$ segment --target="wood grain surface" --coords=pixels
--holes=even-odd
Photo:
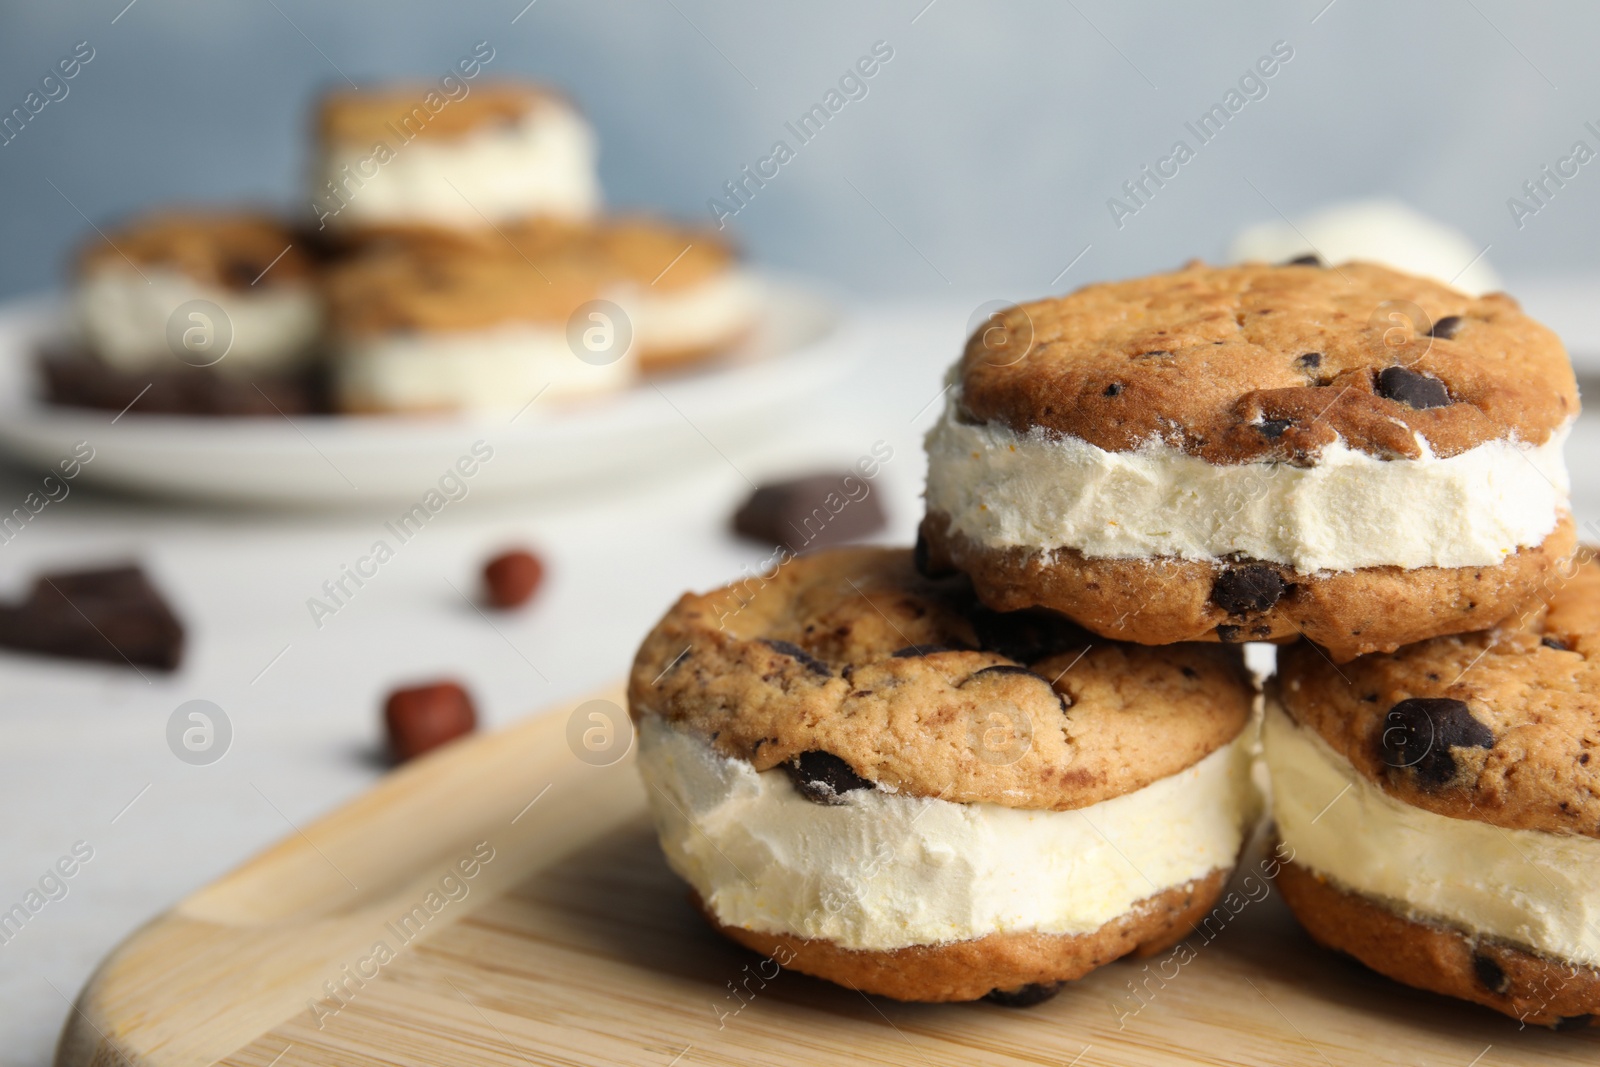
[[[390,775],[367,794],[294,835],[136,932],[105,961],[78,998],[58,1049],[58,1067],[192,1067],[219,1062],[240,1067],[337,1067],[341,1065],[778,1065],[871,1063],[929,1067],[977,1064],[1096,1065],[1425,1065],[1451,1067],[1600,1063],[1600,1034],[1524,1029],[1494,1014],[1400,987],[1310,944],[1266,884],[1238,882],[1237,913],[1189,942],[1192,952],[1109,965],[1037,1008],[902,1005],[785,972],[710,933],[659,856],[631,755],[609,766],[589,766],[568,745],[568,721],[576,702],[494,734],[460,741]],[[600,696],[621,705],[620,689]]]

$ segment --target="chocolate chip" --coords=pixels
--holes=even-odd
[[[993,989],[982,998],[989,1002],[1008,1007],[1019,1008],[1033,1007],[1054,998],[1065,984],[1061,982],[1051,983],[1030,983],[1011,990]]]
[[[1476,977],[1484,987],[1497,994],[1504,993],[1509,983],[1503,968],[1493,959],[1484,955],[1474,955],[1473,960],[1473,965]]]
[[[824,804],[843,804],[843,794],[853,790],[872,788],[874,783],[862,777],[842,758],[826,751],[814,750],[801,753],[783,766],[801,795],[812,802]]]
[[[833,474],[821,474],[760,485],[733,515],[734,532],[761,543],[786,545],[795,551],[859,540],[884,528],[886,518],[878,497],[865,479],[852,472]]]
[[[970,675],[967,682],[986,676],[1027,676],[1042,682],[1057,699],[1064,713],[1072,704],[1067,696],[1055,690],[1053,683],[1042,675],[1023,666],[1012,664],[1000,664],[982,668]]]
[[[1229,568],[1215,578],[1211,592],[1211,601],[1232,615],[1244,615],[1269,609],[1281,599],[1287,587],[1277,570],[1267,565],[1258,564]]]
[[[1226,643],[1235,643],[1239,641],[1242,627],[1230,624],[1218,624],[1214,629],[1220,641]]]
[[[389,751],[393,760],[398,763],[414,758],[453,739],[472,732],[476,725],[476,715],[471,698],[462,686],[452,680],[397,690],[386,699],[384,714]]]
[[[1302,354],[1297,358],[1297,362],[1301,367],[1308,368],[1314,368],[1319,367],[1322,361],[1322,353],[1318,352],[1307,352]]]
[[[1152,350],[1139,353],[1137,357],[1142,359],[1149,358],[1169,358],[1174,354],[1170,351],[1164,350]]]
[[[1559,651],[1569,651],[1568,646],[1558,638],[1546,636],[1541,639],[1541,644],[1546,647]]]
[[[1566,1031],[1585,1028],[1593,1024],[1595,1017],[1592,1013],[1563,1017],[1550,1028],[1556,1031]]]
[[[1107,397],[1117,397],[1123,390],[1123,384],[1114,382],[1106,386],[1103,395]]]
[[[1462,322],[1461,317],[1452,315],[1444,317],[1435,322],[1427,336],[1442,339],[1452,339],[1458,331]]]
[[[1258,430],[1267,439],[1278,439],[1293,423],[1292,419],[1265,419],[1256,425]]]
[[[981,668],[973,673],[970,677],[974,678],[986,675],[1023,675],[1036,678],[1049,684],[1048,680],[1041,675],[1024,666],[1011,664],[1000,664]]]
[[[249,288],[263,273],[263,265],[254,260],[235,259],[222,262],[219,271],[224,287],[240,290]]]
[[[1452,750],[1460,748],[1492,748],[1496,741],[1490,728],[1473,717],[1466,702],[1450,698],[1409,698],[1394,705],[1387,714],[1378,745],[1380,758],[1392,769],[1411,768],[1424,785],[1441,786],[1451,781],[1458,772]]]
[[[910,658],[921,657],[945,652],[960,651],[952,646],[940,644],[915,644],[898,649],[891,654],[891,658]]]
[[[1091,644],[1096,639],[1066,617],[1043,609],[1029,609],[1001,613],[977,605],[967,611],[981,649],[994,652],[1023,664],[1033,663],[1061,652]]]
[[[795,644],[786,641],[762,639],[762,643],[774,650],[799,662],[812,672],[820,676],[829,678],[833,676],[831,668]]]
[[[1445,384],[1439,379],[1412,371],[1404,367],[1396,366],[1386,368],[1378,375],[1377,392],[1383,397],[1404,403],[1417,410],[1447,406],[1452,403]]]
[[[542,580],[544,567],[539,558],[530,552],[519,549],[500,554],[486,564],[484,570],[484,583],[489,601],[497,608],[506,609],[520,606],[532,598]]]
[[[18,604],[0,605],[0,646],[46,655],[175,670],[181,658],[184,641],[183,627],[164,598],[137,565],[85,571],[52,573],[38,577],[25,600]]]
[[[1198,675],[1194,668],[1187,666],[1182,666],[1180,669],[1182,674],[1186,677],[1192,679],[1196,678]]]
[[[913,564],[916,571],[925,577],[932,577],[930,570],[930,548],[925,535],[919,527],[913,551]]]
[[[1293,258],[1285,262],[1283,266],[1310,266],[1321,267],[1323,263],[1320,256],[1314,253],[1308,253]]]

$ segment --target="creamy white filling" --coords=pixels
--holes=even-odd
[[[681,290],[659,290],[648,286],[636,287],[617,293],[616,301],[629,315],[640,346],[645,352],[672,351],[716,347],[736,340],[754,324],[759,308],[759,291],[752,278],[738,270],[730,270]]]
[[[1238,739],[1185,770],[1128,794],[1077,810],[1055,812],[903,796],[880,790],[851,790],[839,806],[806,801],[780,768],[758,773],[746,761],[721,757],[701,738],[648,715],[640,722],[639,759],[666,858],[721,921],[731,926],[824,939],[849,949],[878,950],[965,940],[1005,931],[1084,935],[1131,911],[1144,899],[1233,865],[1257,808],[1246,737]]]
[[[106,363],[121,370],[161,370],[209,363],[216,355],[210,346],[223,343],[224,331],[231,331],[231,343],[215,366],[222,371],[267,371],[287,369],[303,362],[310,355],[322,325],[321,303],[312,286],[304,284],[264,284],[244,290],[225,289],[200,282],[182,272],[146,265],[140,270],[111,266],[94,270],[79,281],[74,296],[76,322],[87,346]],[[169,322],[183,305],[200,299],[221,308],[226,321],[209,321],[217,317],[202,309],[198,320],[183,314],[173,336]],[[182,348],[186,331],[197,347],[185,350],[181,360],[171,338]]]
[[[397,333],[346,341],[340,347],[334,362],[335,389],[341,406],[348,409],[505,411],[519,409],[536,395],[551,399],[612,391],[626,386],[637,376],[637,340],[616,361],[598,366],[579,359],[570,348],[564,324],[510,323],[478,331]]]
[[[1074,436],[1053,437],[1039,428],[1021,435],[999,424],[965,425],[954,415],[960,396],[954,396],[928,437],[927,506],[948,515],[955,531],[984,546],[1048,551],[1066,547],[1096,558],[1172,557],[1207,560],[1236,555],[1289,565],[1304,573],[1390,565],[1408,568],[1491,566],[1546,539],[1569,508],[1569,480],[1562,454],[1570,423],[1540,445],[1494,440],[1447,458],[1435,457],[1420,436],[1421,458],[1382,460],[1335,441],[1308,468],[1270,462],[1217,466],[1157,440],[1129,452],[1110,452]]]
[[[1359,773],[1315,733],[1297,725],[1271,700],[1264,727],[1265,758],[1269,769],[1277,829],[1298,863],[1322,874],[1346,889],[1381,900],[1402,915],[1445,923],[1474,935],[1495,937],[1545,955],[1580,964],[1600,965],[1600,841],[1586,836],[1497,827],[1486,823],[1440,815],[1397,801]]]
[[[382,139],[388,151],[374,155],[375,144],[337,143],[325,148],[316,170],[312,197],[329,226],[389,223],[419,223],[459,228],[481,228],[487,218],[492,224],[539,215],[586,220],[598,211],[601,198],[597,175],[595,137],[587,121],[567,107],[551,104],[533,109],[517,122],[487,125],[457,137],[419,138],[406,142],[395,132]]]

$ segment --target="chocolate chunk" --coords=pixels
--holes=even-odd
[[[981,649],[994,652],[1023,664],[1033,663],[1064,651],[1089,645],[1097,639],[1065,616],[1043,609],[1028,609],[1002,613],[976,605],[967,612]]]
[[[1030,983],[1011,990],[992,989],[983,999],[989,1002],[1008,1007],[1019,1008],[1033,1007],[1054,998],[1065,984],[1061,982],[1052,983]]]
[[[1106,386],[1103,395],[1107,397],[1117,397],[1123,390],[1123,384],[1114,382]]]
[[[175,670],[180,662],[184,639],[183,627],[173,611],[139,566],[133,565],[96,570],[47,574],[37,578],[27,598],[18,604],[0,605],[0,646],[46,655]]]
[[[1592,1013],[1563,1017],[1550,1028],[1556,1031],[1566,1031],[1586,1028],[1592,1025],[1595,1017]]]
[[[249,289],[262,274],[267,265],[251,259],[229,259],[220,264],[219,275],[225,287],[237,290]]]
[[[1137,357],[1142,359],[1159,358],[1169,358],[1174,354],[1170,351],[1164,350],[1153,350],[1140,353]]]
[[[1066,695],[1055,690],[1053,683],[1042,675],[1026,667],[1013,664],[1000,664],[982,668],[970,675],[967,682],[986,676],[1027,676],[1042,682],[1057,699],[1063,712],[1067,711],[1072,704]]]
[[[1452,315],[1444,317],[1435,322],[1427,336],[1442,339],[1452,339],[1458,331],[1462,322],[1461,317]]]
[[[1380,759],[1392,769],[1411,768],[1425,786],[1442,786],[1451,781],[1458,772],[1452,750],[1460,748],[1493,748],[1496,739],[1489,727],[1474,718],[1466,702],[1450,698],[1409,698],[1394,705],[1388,713],[1378,743]]]
[[[1192,667],[1185,665],[1180,668],[1181,673],[1186,677],[1192,679],[1197,678],[1198,674]]]
[[[1322,353],[1318,352],[1309,352],[1301,354],[1297,359],[1297,363],[1302,367],[1307,368],[1314,368],[1319,367],[1322,361]]]
[[[843,803],[843,794],[853,790],[872,788],[874,783],[862,777],[842,758],[825,751],[814,750],[801,753],[783,765],[797,789],[806,799],[816,803],[829,804]]]
[[[1504,993],[1508,985],[1508,979],[1502,967],[1493,958],[1483,955],[1474,955],[1473,960],[1474,972],[1480,984],[1492,992],[1499,994]]]
[[[823,677],[831,678],[833,674],[831,668],[795,644],[780,640],[765,640],[761,642],[774,650],[799,662],[812,672]]]
[[[1412,371],[1404,367],[1396,366],[1383,369],[1378,376],[1377,391],[1380,396],[1406,404],[1418,410],[1449,406],[1452,402],[1445,384],[1438,379]]]
[[[527,550],[513,550],[500,554],[488,562],[484,569],[484,582],[489,601],[497,608],[506,609],[519,606],[531,599],[541,582],[544,568],[539,558]]]
[[[742,536],[771,545],[785,545],[795,552],[854,541],[880,531],[886,523],[884,511],[869,482],[855,473],[820,474],[759,486],[734,514],[732,528]]]
[[[930,547],[924,532],[919,528],[913,551],[913,561],[914,569],[924,577],[932,577],[930,558]]]
[[[891,658],[915,658],[944,652],[961,651],[951,646],[940,644],[917,644],[904,647],[895,651],[891,654]]]
[[[1215,578],[1211,592],[1211,601],[1232,615],[1240,616],[1271,609],[1282,597],[1288,588],[1277,570],[1267,565],[1256,564],[1229,568]]]
[[[1549,648],[1560,651],[1569,651],[1568,647],[1564,642],[1557,638],[1549,636],[1545,636],[1541,640],[1542,645]]]
[[[1214,629],[1220,641],[1224,643],[1238,643],[1243,628],[1237,625],[1229,624],[1218,624]]]
[[[414,758],[449,741],[472,732],[476,725],[476,714],[471,698],[461,685],[451,680],[397,690],[386,699],[384,714],[389,751],[396,764]]]
[[[1278,439],[1293,423],[1293,419],[1265,419],[1257,425],[1257,429],[1265,437],[1269,439]]]
[[[1293,258],[1285,262],[1283,266],[1297,266],[1299,265],[1321,267],[1323,263],[1319,255],[1312,253],[1308,253]]]

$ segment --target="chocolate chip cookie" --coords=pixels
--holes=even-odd
[[[1030,999],[1030,989],[1072,979],[1129,951],[1170,946],[1214,904],[1256,811],[1247,748],[1254,690],[1235,648],[1189,643],[1159,650],[1106,641],[1049,612],[998,613],[979,604],[966,578],[920,576],[907,549],[861,548],[782,558],[766,570],[706,595],[685,595],[647,637],[636,658],[628,690],[644,773],[666,856],[719,930],[794,969],[905,1000]]]
[[[1482,629],[1505,619],[1572,547],[1563,439],[1579,407],[1573,373],[1559,340],[1501,293],[1479,298],[1372,264],[1212,267],[1194,264],[1174,273],[1087,287],[1068,296],[1017,306],[976,332],[950,377],[946,412],[929,436],[928,514],[922,529],[929,566],[967,571],[984,601],[997,608],[1046,607],[1065,612],[1100,634],[1144,643],[1313,639],[1338,660],[1438,635]]]

